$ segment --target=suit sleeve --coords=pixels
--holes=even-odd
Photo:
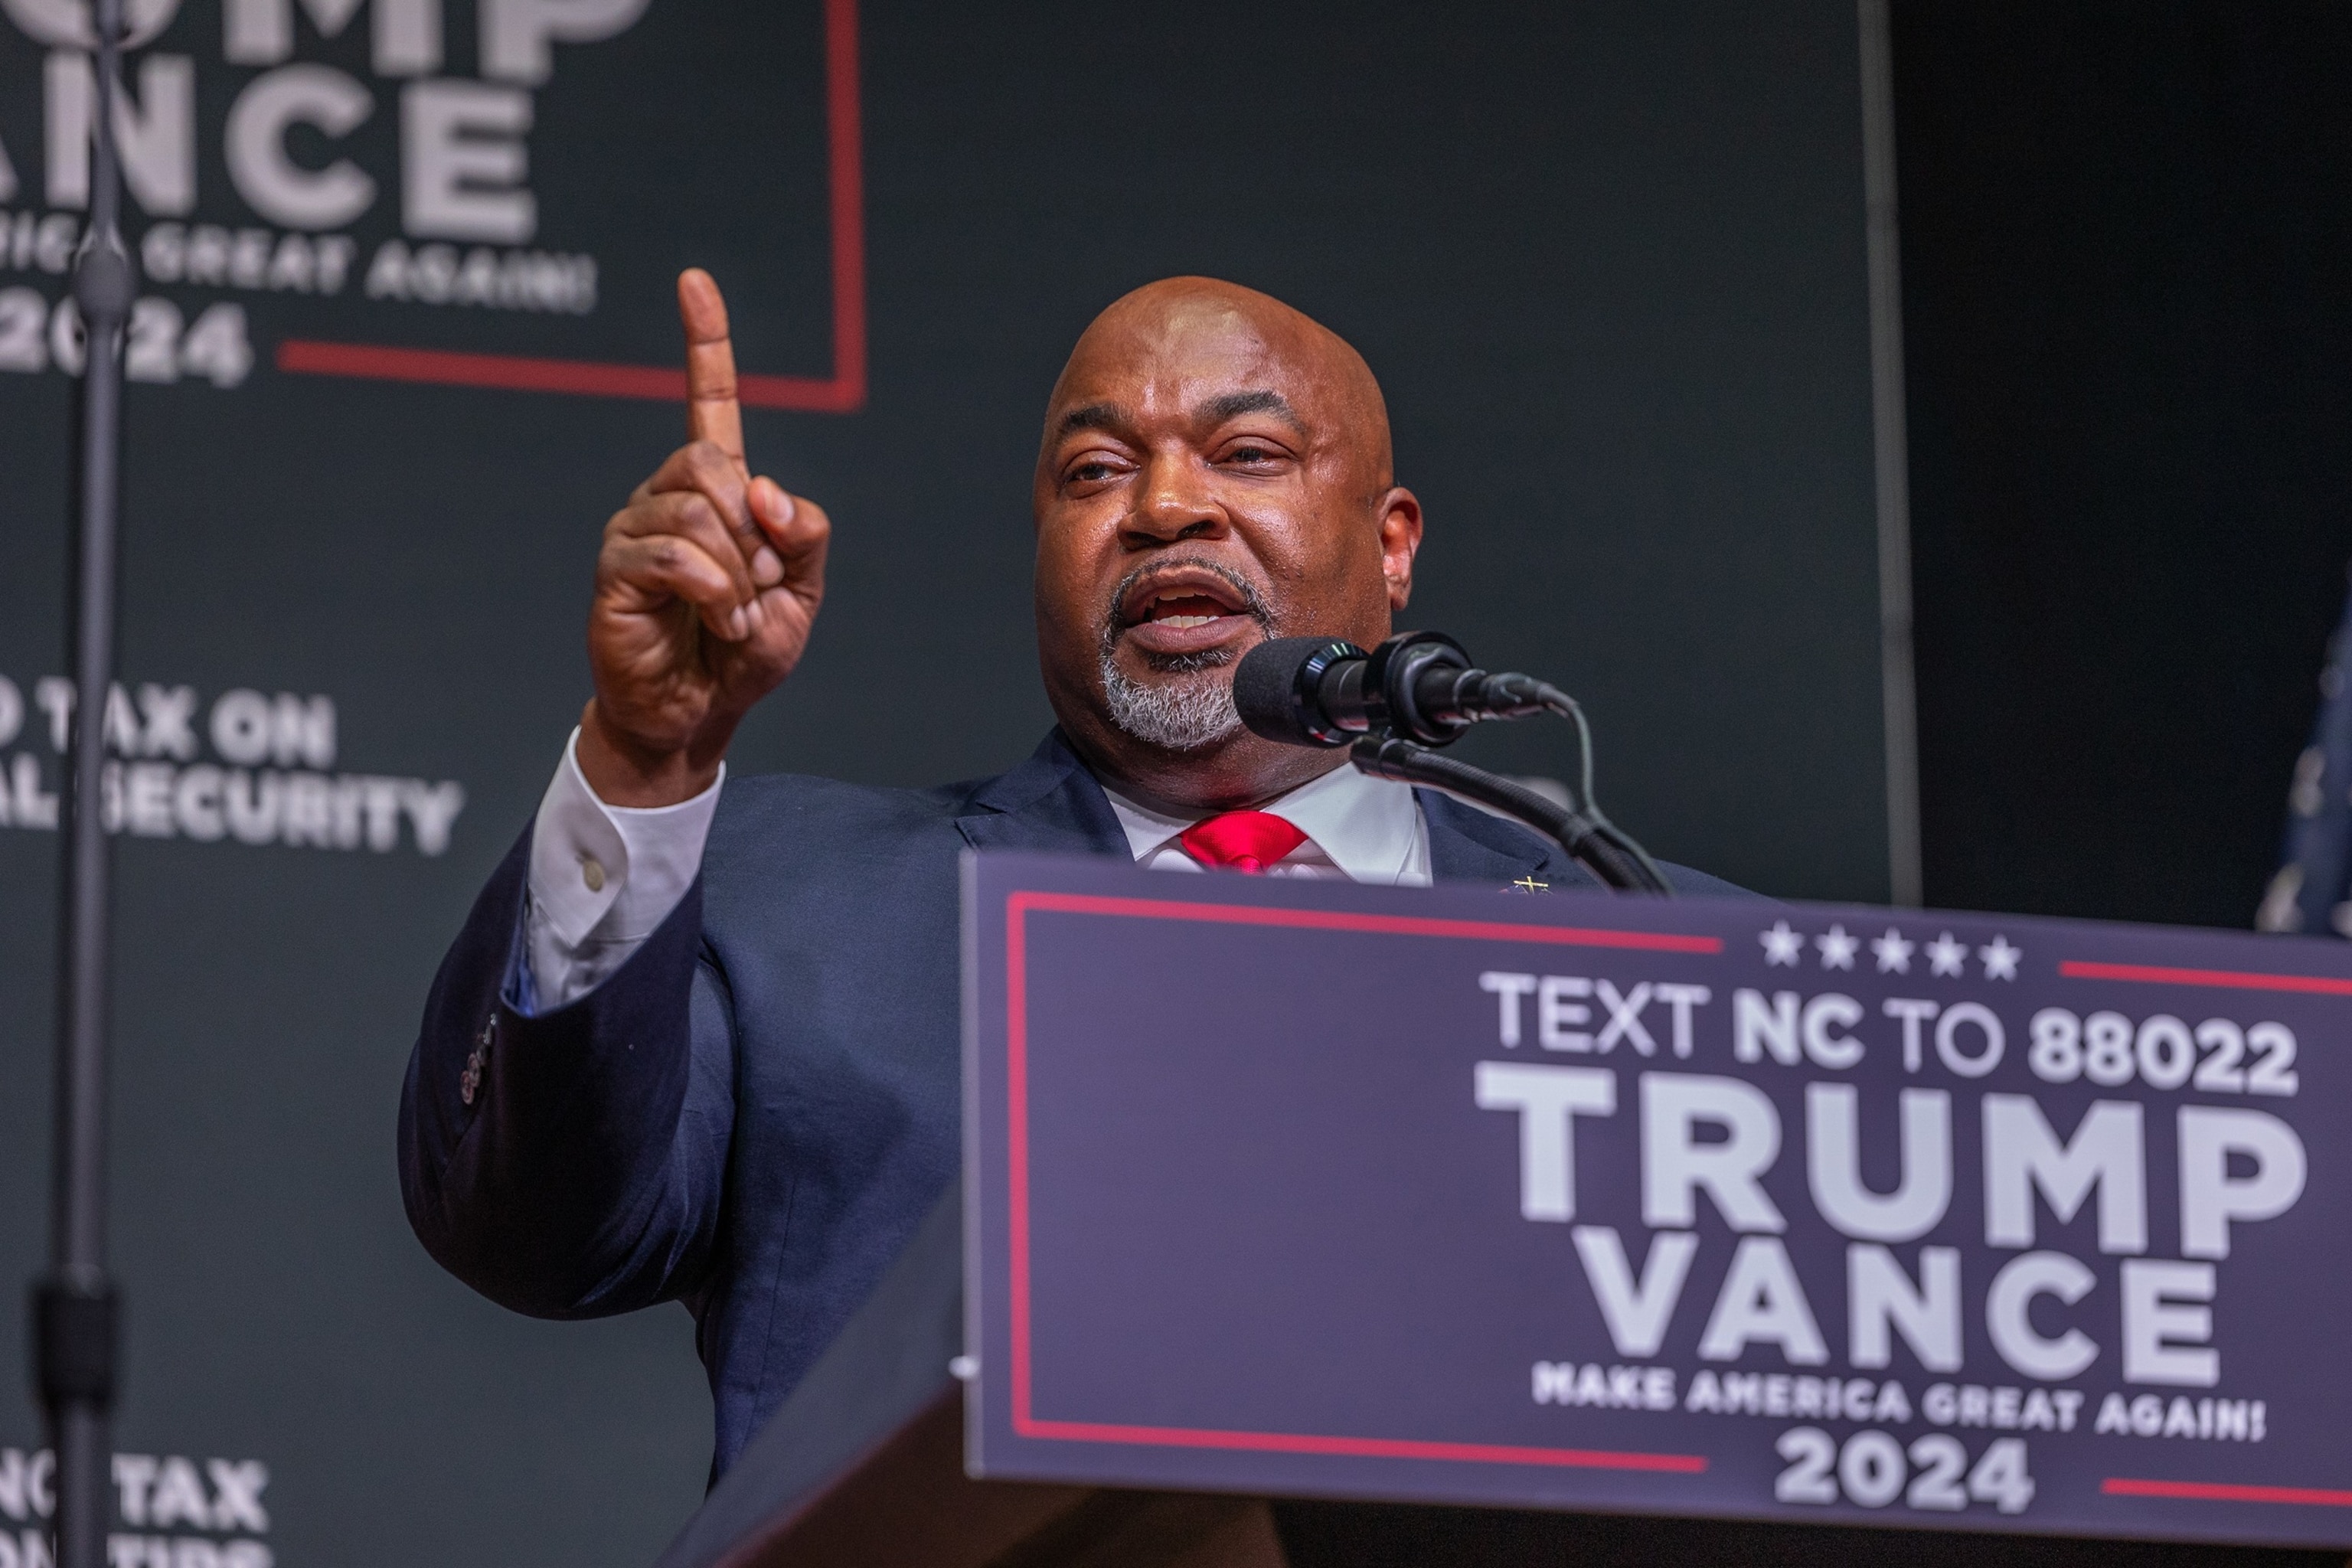
[[[564,1005],[531,1016],[513,1006],[531,846],[528,832],[490,879],[435,979],[404,1088],[398,1133],[401,1185],[410,1223],[429,1254],[461,1279],[500,1305],[541,1317],[591,1317],[628,1310],[695,1291],[709,1270],[732,1116],[734,1040],[730,1003],[720,973],[702,956],[699,879],[661,923],[601,985]]]

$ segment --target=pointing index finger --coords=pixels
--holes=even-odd
[[[677,284],[679,310],[686,341],[689,439],[709,441],[729,456],[740,468],[746,467],[733,356],[725,304],[718,286],[708,272],[696,267],[681,273]]]

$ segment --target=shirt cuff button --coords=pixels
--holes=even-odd
[[[581,864],[582,879],[588,890],[592,893],[601,892],[605,884],[606,877],[605,871],[600,861],[592,856],[583,858]]]

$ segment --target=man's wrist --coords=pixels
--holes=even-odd
[[[726,737],[675,748],[654,748],[613,729],[593,699],[583,712],[575,756],[582,776],[597,798],[609,805],[629,808],[656,808],[677,805],[706,792],[718,780],[726,748]]]

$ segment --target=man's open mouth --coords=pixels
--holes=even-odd
[[[1246,603],[1244,593],[1219,574],[1200,565],[1184,565],[1161,569],[1126,587],[1119,605],[1120,619],[1129,626],[1150,623],[1196,626],[1219,617],[1244,612]]]
[[[1148,573],[1126,584],[1117,603],[1116,626],[1147,659],[1165,668],[1171,660],[1192,664],[1220,664],[1232,656],[1226,646],[1250,628],[1264,625],[1264,613],[1246,585],[1202,564],[1174,564]]]
[[[1165,595],[1156,597],[1148,609],[1147,618],[1154,623],[1172,626],[1192,626],[1209,624],[1212,620],[1229,613],[1228,607],[1203,595]]]

